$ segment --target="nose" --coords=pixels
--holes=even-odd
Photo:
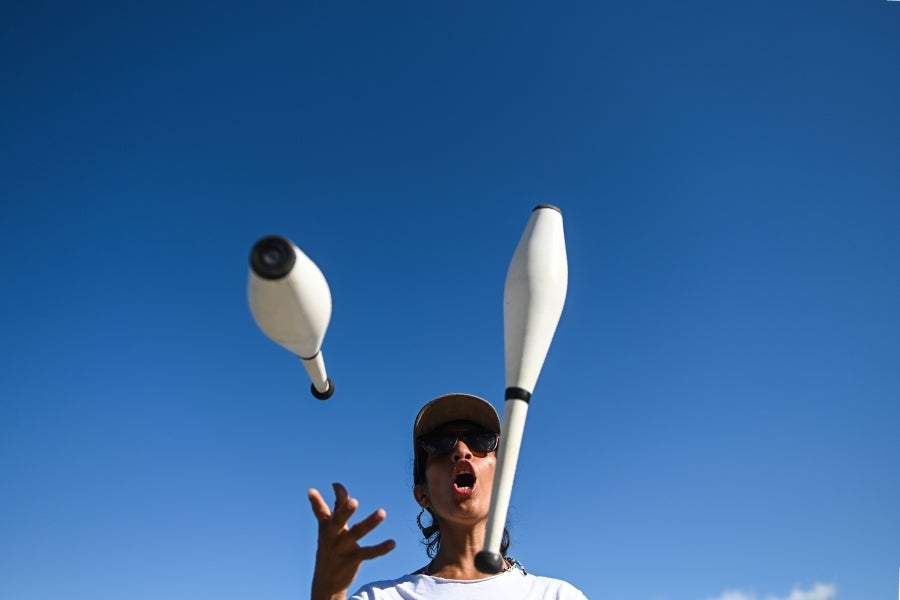
[[[469,460],[473,458],[473,455],[470,449],[462,439],[458,439],[456,444],[452,452],[453,463],[457,462],[462,459],[466,459]]]

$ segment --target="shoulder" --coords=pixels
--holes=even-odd
[[[577,588],[571,584],[563,580],[543,576],[535,575],[530,573],[522,578],[527,582],[529,593],[535,597],[545,598],[549,598],[557,600],[586,600],[586,596]]]
[[[396,579],[371,582],[363,586],[352,595],[350,600],[387,600],[413,597],[417,597],[414,593],[424,591],[420,589],[423,585],[427,585],[429,578],[416,574],[410,574]]]

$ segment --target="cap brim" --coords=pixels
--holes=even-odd
[[[497,410],[487,401],[474,395],[459,393],[452,393],[435,398],[428,403],[419,411],[414,424],[414,441],[423,435],[429,433],[444,424],[457,421],[465,421],[474,423],[492,432],[500,433],[501,425]]]

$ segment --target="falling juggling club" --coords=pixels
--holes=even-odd
[[[323,400],[330,398],[334,391],[334,384],[327,374],[321,348],[331,318],[332,304],[330,289],[323,274],[316,264],[289,240],[280,236],[272,235],[260,239],[251,249],[248,282],[248,302],[255,322],[265,335],[299,357],[312,382],[311,389],[313,397]]]

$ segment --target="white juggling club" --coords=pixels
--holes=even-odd
[[[557,327],[564,306],[568,281],[568,269],[562,215],[557,206],[539,205],[533,211],[512,258],[507,274],[504,291],[504,333],[506,380],[504,414],[486,533],[485,548],[476,555],[475,563],[480,572],[497,573],[503,568],[503,559],[499,551],[510,499],[530,399]]]
[[[257,325],[269,338],[298,356],[312,381],[312,395],[321,400],[329,399],[334,391],[334,385],[326,372],[321,347],[331,317],[332,301],[330,290],[325,277],[315,263],[290,241],[280,236],[268,236],[259,240],[251,249],[248,285],[248,298],[250,310]]]

